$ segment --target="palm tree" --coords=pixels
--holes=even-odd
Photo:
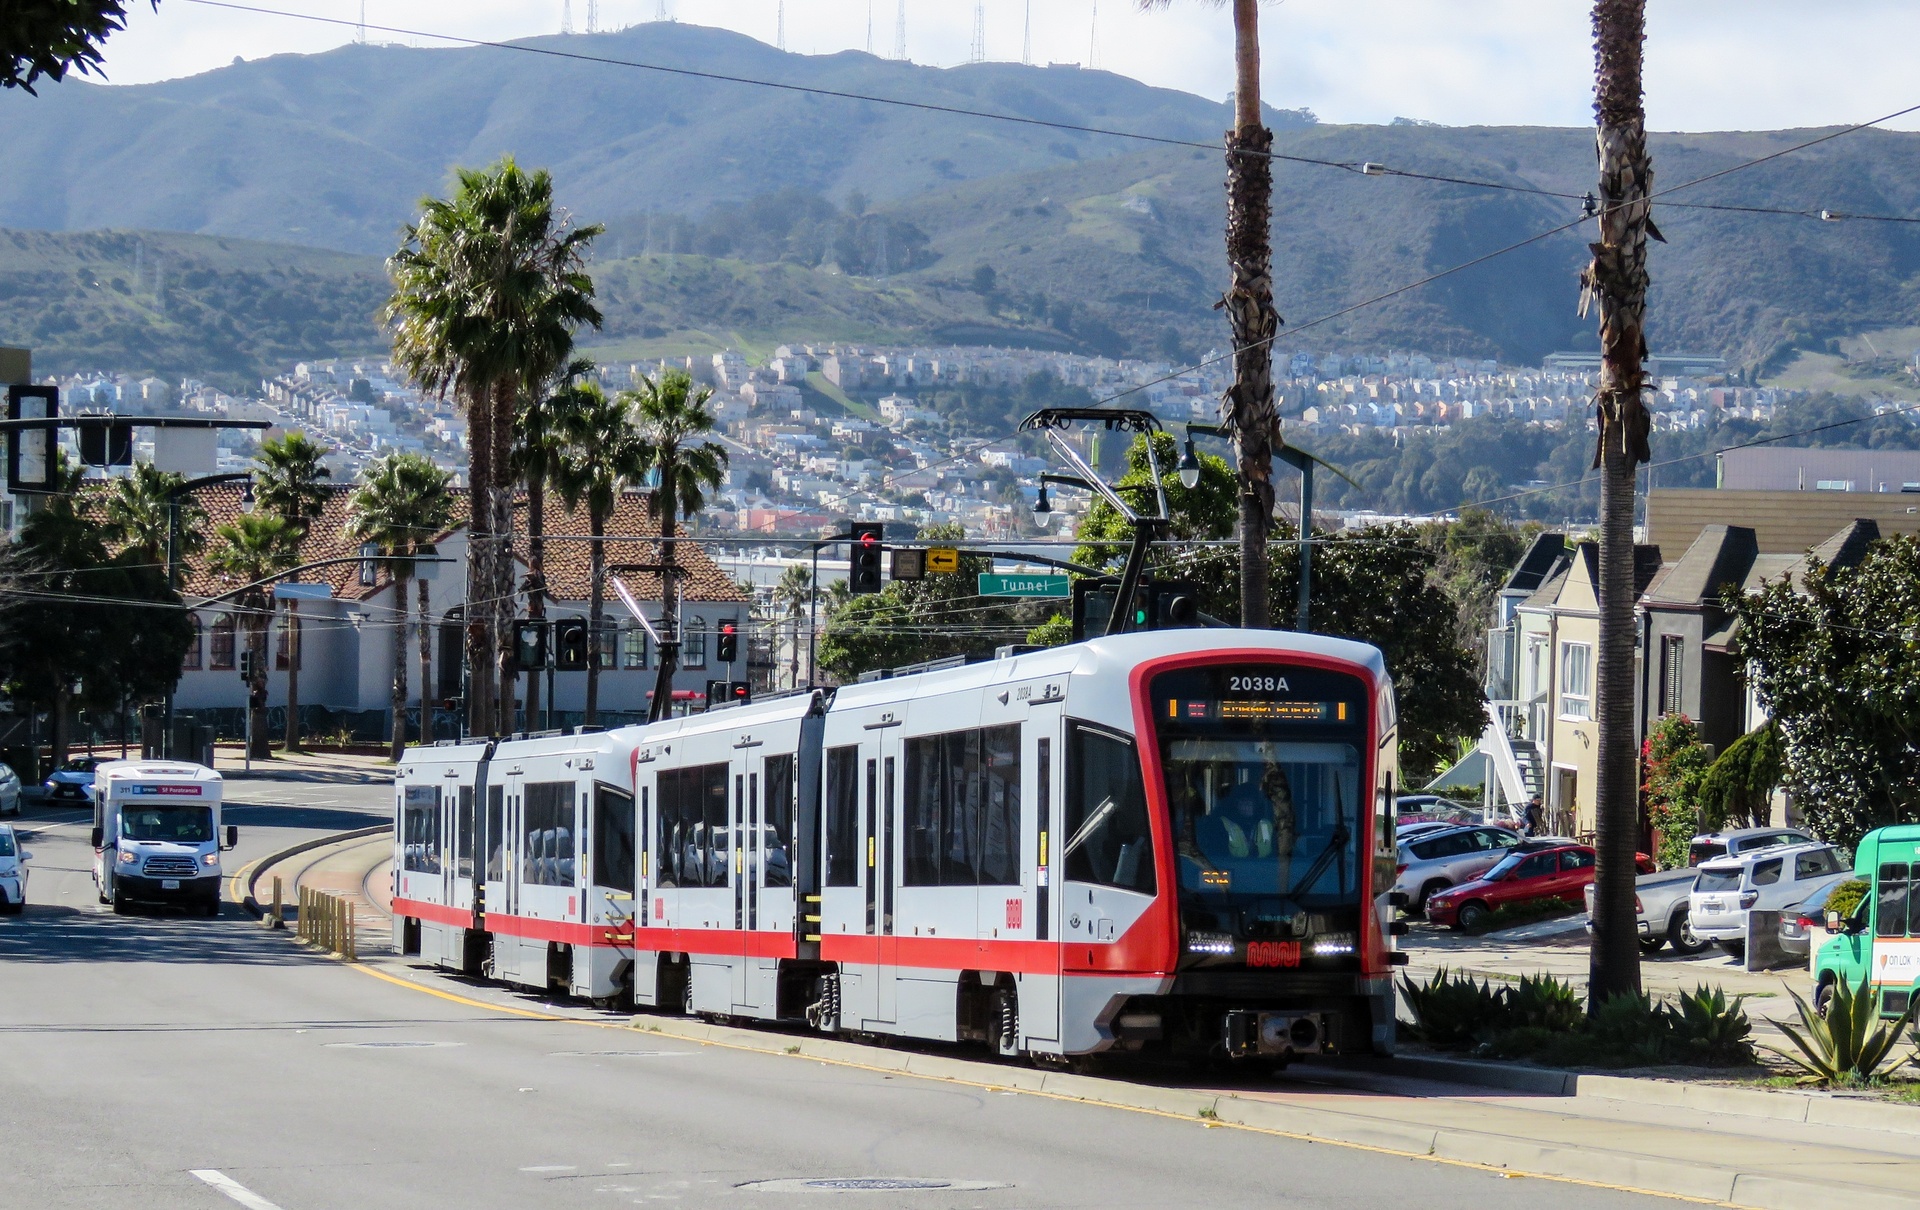
[[[1234,346],[1235,379],[1223,403],[1223,421],[1234,438],[1240,490],[1241,625],[1265,629],[1270,623],[1268,536],[1272,525],[1275,499],[1272,478],[1273,453],[1281,434],[1273,384],[1271,346],[1282,321],[1274,309],[1271,270],[1272,133],[1264,124],[1260,101],[1258,0],[1231,0],[1236,38],[1235,128],[1227,136],[1227,210],[1226,241],[1230,283],[1219,305],[1226,313]],[[1163,7],[1169,0],[1138,0],[1142,9]]]
[[[331,493],[325,483],[332,475],[322,460],[329,451],[311,440],[303,431],[295,430],[262,443],[256,455],[256,498],[259,506],[285,520],[296,534],[296,542],[303,543],[310,525],[324,509]],[[299,673],[301,661],[301,633],[297,600],[290,597],[285,601],[288,657],[288,691],[285,751],[299,751],[300,737],[299,708]]]
[[[209,567],[223,578],[240,585],[254,585],[298,565],[298,534],[284,518],[267,512],[240,515],[234,522],[217,527],[208,560]],[[248,709],[249,758],[271,759],[264,719],[267,695],[266,633],[271,616],[272,595],[265,587],[254,587],[240,596],[238,603],[248,622],[248,649],[252,654]]]
[[[675,370],[653,379],[643,379],[637,391],[623,392],[621,398],[630,403],[643,441],[642,465],[657,480],[649,505],[660,524],[663,639],[655,692],[649,712],[652,720],[668,717],[679,648],[678,615],[673,541],[677,516],[692,516],[705,506],[705,492],[720,487],[728,460],[726,450],[714,441],[698,440],[714,430],[715,420],[707,406],[711,389],[695,390],[688,374]]]
[[[129,475],[114,481],[105,502],[104,519],[110,539],[125,549],[137,551],[151,562],[159,563],[167,558],[170,537],[176,558],[195,554],[204,548],[207,513],[190,497],[180,498],[178,493],[186,478],[181,474],[157,470],[151,463],[135,463]]]
[[[648,448],[634,421],[631,392],[608,399],[597,383],[590,381],[572,388],[572,404],[562,416],[561,449],[551,468],[553,485],[571,509],[586,504],[590,527],[589,650],[584,721],[590,726],[597,721],[600,645],[603,626],[606,523],[625,486],[643,479],[648,470]]]
[[[600,227],[571,228],[554,204],[551,178],[545,171],[523,172],[509,156],[487,171],[461,169],[452,199],[425,198],[420,219],[406,229],[402,245],[387,262],[396,289],[384,312],[395,328],[394,359],[422,389],[459,398],[467,416],[470,482],[467,599],[477,626],[469,626],[469,730],[483,735],[507,723],[496,707],[511,684],[503,639],[513,608],[511,541],[513,414],[515,400],[529,381],[540,381],[570,356],[574,326],[600,323],[592,281],[583,268],[588,245]]]
[[[581,358],[569,362],[556,377],[536,384],[536,389],[521,394],[516,417],[513,471],[527,491],[528,575],[524,582],[529,618],[544,620],[546,599],[544,513],[546,492],[565,449],[564,419],[580,402],[578,379],[592,372],[592,363]],[[527,687],[526,716],[530,721],[540,710],[540,677],[530,673]]]
[[[799,669],[800,664],[799,621],[808,611],[814,594],[810,569],[797,562],[787,568],[773,590],[773,600],[776,610],[783,612],[789,621],[792,634],[792,654],[789,662],[791,683],[789,687],[797,688],[800,684]]]
[[[1649,416],[1644,404],[1645,320],[1651,172],[1646,142],[1642,74],[1646,0],[1595,0],[1592,19],[1596,54],[1595,111],[1597,126],[1599,240],[1591,246],[1595,258],[1582,274],[1582,313],[1590,302],[1598,302],[1602,366],[1597,398],[1598,442],[1594,463],[1601,471],[1597,661],[1596,846],[1594,934],[1590,952],[1589,1011],[1616,995],[1638,995],[1641,985],[1634,908],[1635,853],[1638,830],[1634,687],[1635,597],[1633,518],[1637,465],[1649,460]]]
[[[449,486],[451,476],[422,454],[401,451],[369,462],[348,501],[349,519],[343,533],[350,541],[373,544],[387,559],[393,581],[395,629],[391,693],[392,723],[390,757],[398,763],[405,748],[407,685],[406,654],[407,582],[413,573],[413,557],[431,552],[433,539],[451,524],[454,504]],[[418,579],[421,736],[423,743],[431,738],[430,594],[427,580]]]

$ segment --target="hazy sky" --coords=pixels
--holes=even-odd
[[[1326,121],[1381,122],[1401,115],[1451,124],[1587,124],[1591,121],[1588,5],[1582,0],[1282,0],[1263,8],[1263,89],[1273,106],[1311,108]],[[1667,130],[1750,129],[1850,123],[1920,102],[1909,63],[1920,38],[1920,2],[1895,0],[1649,0],[1649,124]],[[1030,11],[1032,61],[1087,62],[1152,83],[1218,98],[1231,86],[1232,44],[1228,11],[1201,0],[1175,0],[1166,10],[1144,15],[1128,0],[985,0],[986,51],[993,60],[1019,60]],[[163,0],[157,14],[136,0],[130,28],[107,44],[109,80],[134,83],[192,74],[244,57],[322,50],[348,40],[352,31],[301,20],[208,7],[189,0]],[[576,31],[585,32],[589,0],[364,0],[368,22],[493,40],[558,31],[567,2]],[[867,48],[892,53],[899,0],[784,0],[786,47],[805,54]],[[947,67],[968,60],[975,6],[967,0],[905,0],[907,56],[915,62]],[[734,29],[772,44],[781,0],[664,0],[671,18]],[[601,29],[655,19],[663,0],[598,0]],[[238,0],[246,4],[355,19],[361,0]],[[434,42],[375,34],[374,40]]]

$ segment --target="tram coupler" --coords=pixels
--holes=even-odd
[[[1326,1023],[1322,1014],[1232,1010],[1225,1014],[1223,1036],[1224,1049],[1231,1058],[1317,1054],[1321,1053],[1327,1036]]]

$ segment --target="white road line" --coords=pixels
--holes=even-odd
[[[190,1170],[190,1174],[250,1210],[282,1210],[276,1204],[260,1196],[218,1170]]]

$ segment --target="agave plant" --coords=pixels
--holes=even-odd
[[[1842,977],[1823,1018],[1796,993],[1790,992],[1800,1015],[1801,1029],[1780,1022],[1776,1025],[1796,1046],[1798,1052],[1767,1046],[1802,1069],[1799,1084],[1817,1086],[1858,1086],[1881,1080],[1913,1058],[1909,1055],[1883,1067],[1901,1034],[1912,1019],[1920,999],[1911,1000],[1906,1011],[1892,1024],[1881,1021],[1876,1007],[1876,997],[1870,980],[1863,980],[1855,990]]]
[[[1667,1010],[1674,1040],[1681,1052],[1681,1057],[1718,1065],[1734,1065],[1752,1062],[1751,1022],[1742,1006],[1745,996],[1728,997],[1722,989],[1701,984],[1691,993],[1681,993],[1676,1004]]]
[[[1428,983],[1421,985],[1402,975],[1401,993],[1414,1016],[1412,1031],[1423,1041],[1437,1046],[1460,1045],[1474,1042],[1506,1025],[1506,1006],[1501,992],[1465,973],[1454,974],[1442,967]]]
[[[1510,1025],[1514,1027],[1532,1027],[1560,1033],[1572,1032],[1585,1016],[1581,995],[1569,984],[1550,975],[1523,976],[1516,985],[1506,990],[1505,999]]]

